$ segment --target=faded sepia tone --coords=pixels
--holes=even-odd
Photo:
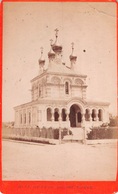
[[[98,127],[105,124],[108,129],[109,118],[109,114],[116,115],[116,17],[116,4],[112,3],[4,3],[3,44],[3,121],[13,121],[13,126],[11,125],[10,133],[5,138],[14,140],[14,142],[3,141],[3,179],[8,180],[84,180],[116,180],[116,140],[91,141],[87,140],[87,136],[93,127]],[[19,162],[24,159],[23,166],[23,173]],[[38,142],[39,144],[32,145],[32,142]],[[51,146],[42,143],[56,144]],[[29,158],[29,152],[31,156],[27,163],[26,158]],[[21,145],[17,140],[22,140]],[[57,130],[56,138],[54,130]],[[24,143],[28,141],[28,146]],[[37,145],[39,150],[36,150]],[[13,112],[14,107],[15,115]],[[15,157],[17,158],[14,162]]]
[[[55,39],[54,29],[59,28],[59,41],[63,46],[63,59],[66,63],[66,65],[70,65],[69,56],[71,53],[71,43],[75,42],[75,53],[77,56],[77,65],[76,67],[79,72],[87,75],[87,83],[89,86],[87,90],[87,99],[110,102],[110,107],[109,112],[115,115],[116,113],[116,44],[116,3],[22,3],[18,3],[4,3],[3,22],[4,22],[3,31],[4,34],[3,39],[3,112],[3,121],[7,121],[14,120],[14,112],[13,107],[31,100],[31,86],[29,81],[38,74],[39,70],[38,60],[40,57],[40,47],[44,46],[44,57],[46,61],[46,65],[48,65],[48,58],[47,54],[50,49],[50,39]]]

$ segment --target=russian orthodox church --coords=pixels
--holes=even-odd
[[[35,77],[31,80],[31,95],[32,99],[31,102],[26,103],[15,107],[15,128],[34,128],[38,126],[40,127],[65,128],[72,129],[85,127],[98,126],[104,123],[109,122],[109,114],[108,110],[109,106],[109,103],[105,102],[88,101],[86,97],[87,83],[86,84],[87,75],[77,73],[77,67],[76,69],[77,63],[77,57],[74,53],[74,45],[72,42],[72,52],[70,56],[69,55],[70,61],[70,65],[66,66],[63,61],[62,50],[62,46],[58,42],[58,31],[56,28],[56,39],[54,43],[51,40],[51,47],[48,53],[49,64],[47,69],[45,69],[45,60],[43,57],[43,48],[41,48],[41,56],[39,60],[39,75]]]

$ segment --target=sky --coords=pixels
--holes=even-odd
[[[87,99],[96,101],[110,102],[109,112],[116,116],[116,98],[117,94],[116,91],[117,73],[116,38],[116,3],[114,2],[103,3],[73,2],[44,2],[4,2],[3,9],[3,88],[2,92],[3,100],[3,106],[2,111],[3,121],[14,121],[14,111],[13,107],[31,101],[31,85],[30,80],[37,76],[39,72],[38,60],[40,57],[40,48],[44,47],[44,57],[46,61],[46,68],[48,65],[48,59],[47,54],[50,49],[50,39],[55,40],[55,29],[59,28],[59,35],[58,39],[63,48],[63,58],[67,66],[70,66],[69,56],[71,53],[71,43],[74,42],[75,48],[75,52],[77,56],[77,61],[76,68],[78,73],[87,75],[87,82],[88,86],[87,91]]]

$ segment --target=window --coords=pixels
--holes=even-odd
[[[51,121],[52,117],[51,109],[49,107],[47,110],[47,121]]]
[[[92,121],[95,121],[96,119],[96,110],[94,108],[92,111]]]
[[[85,116],[85,120],[88,121],[90,120],[90,110],[88,109],[86,109]]]
[[[62,121],[66,121],[66,113],[65,109],[62,109]]]
[[[20,122],[22,125],[22,113],[20,116]]]
[[[26,124],[26,112],[24,115],[24,124]]]
[[[31,113],[29,111],[29,125],[31,122]]]
[[[65,94],[69,94],[69,83],[67,82],[65,82]]]
[[[39,84],[39,98],[41,95],[41,86]]]
[[[58,111],[60,111],[56,108],[54,112],[54,121],[59,121],[59,115]]]
[[[103,121],[103,112],[100,108],[98,111],[98,115],[99,121]]]

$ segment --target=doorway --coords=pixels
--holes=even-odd
[[[70,108],[70,112],[69,116],[70,120],[70,126],[73,127],[81,127],[82,117],[81,110],[79,106],[75,104],[73,104]]]

